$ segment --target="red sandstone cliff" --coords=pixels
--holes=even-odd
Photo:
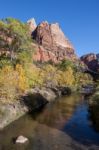
[[[33,55],[34,60],[39,61],[43,61],[41,62],[52,60],[54,62],[58,62],[66,58],[73,60],[76,60],[77,58],[76,54],[75,56],[75,51],[72,45],[68,39],[64,34],[59,26],[59,24],[57,23],[53,24],[49,24],[49,23],[45,21],[45,22],[40,23],[36,28],[37,29],[33,30],[32,35],[33,39],[37,42],[37,45],[35,45],[36,49],[36,52],[34,56]]]
[[[30,44],[34,46],[32,47],[35,47],[35,54],[33,54],[33,60],[43,62],[51,61],[56,63],[59,62],[64,59],[69,59],[73,61],[78,60],[77,55],[76,57],[74,48],[71,43],[68,39],[64,34],[61,29],[58,23],[50,24],[47,22],[46,21],[41,23],[38,25],[36,25],[36,23],[34,19],[31,19],[27,21],[27,24],[29,28],[29,34],[31,34],[35,42],[33,42]],[[9,45],[12,41],[14,37],[9,37],[5,31],[4,33],[1,29],[0,34],[1,39],[3,39],[3,42],[0,43],[1,45],[0,50],[0,54],[5,53],[8,55],[9,55],[9,47],[8,47],[4,45]]]
[[[81,61],[83,61],[88,67],[90,69],[94,71],[99,72],[99,54],[95,55],[97,54],[91,53],[86,55],[85,55],[81,57]]]

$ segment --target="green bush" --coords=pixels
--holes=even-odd
[[[16,59],[16,56],[17,52],[22,52],[23,50],[28,51],[29,54],[33,49],[32,44],[31,45],[32,40],[30,35],[28,26],[25,24],[15,19],[11,18],[7,18],[0,22],[0,34],[1,32],[0,39],[0,44],[1,42],[0,47],[3,49],[7,49],[5,50],[10,52],[9,53],[11,60]],[[6,40],[5,38],[6,36]]]
[[[59,65],[59,69],[64,71],[69,67],[71,67],[73,70],[75,66],[73,62],[67,59],[63,59]]]

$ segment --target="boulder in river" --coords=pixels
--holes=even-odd
[[[27,142],[28,140],[29,139],[21,135],[18,137],[17,138],[15,142],[18,143],[22,144]]]

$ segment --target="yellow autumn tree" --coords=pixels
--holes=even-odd
[[[81,72],[77,72],[75,75],[75,85],[81,85],[79,86],[88,84],[93,83],[93,79],[92,79],[91,75],[90,75],[86,73],[86,74]]]
[[[25,73],[24,68],[23,70],[22,65],[18,64],[16,65],[16,69],[15,69],[17,73],[17,87],[20,92],[24,92],[28,87],[27,79]]]
[[[32,64],[27,64],[29,65],[25,66],[25,73],[27,78],[28,84],[30,88],[33,87],[38,86],[42,86],[43,82],[43,80],[41,74],[41,69],[36,66]]]
[[[57,76],[57,78],[59,85],[70,86],[72,86],[74,84],[75,80],[72,68],[70,67],[66,67],[68,68],[64,71],[58,71]]]
[[[3,102],[11,102],[15,100],[15,98],[16,100],[18,96],[17,89],[17,75],[13,68],[10,66],[6,66],[1,69],[0,70],[0,100]]]
[[[57,72],[56,67],[53,66],[49,64],[46,64],[46,66],[45,64],[41,70],[40,76],[41,76],[43,80],[43,84],[46,86],[51,86],[55,85],[57,81],[56,80],[56,70]]]

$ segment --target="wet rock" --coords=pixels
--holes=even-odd
[[[17,138],[15,142],[16,143],[24,144],[24,142],[25,144],[28,140],[29,139],[21,135],[18,137]]]
[[[41,101],[44,102],[50,102],[54,100],[55,100],[55,99],[57,96],[55,92],[50,88],[42,87],[41,89],[39,88],[35,88],[30,90],[30,95],[34,96],[32,98],[32,99],[37,101],[38,99],[41,103]],[[28,95],[27,94],[27,96],[28,96]],[[29,97],[29,99],[30,99],[30,98]]]
[[[62,95],[61,90],[57,87],[54,87],[50,89],[57,95],[57,97],[63,96]]]
[[[71,94],[71,89],[68,87],[59,87],[60,92],[61,90],[61,95],[67,95]]]
[[[46,98],[48,102],[55,100],[56,96],[57,97],[55,93],[49,88],[44,88],[46,89],[43,89],[39,91],[42,95],[42,96]]]
[[[32,112],[43,107],[44,107],[45,104],[49,102],[45,99],[47,98],[44,98],[40,93],[36,93],[30,92],[32,93],[29,93],[25,96],[23,98],[23,102],[24,104],[27,108],[29,112]]]

